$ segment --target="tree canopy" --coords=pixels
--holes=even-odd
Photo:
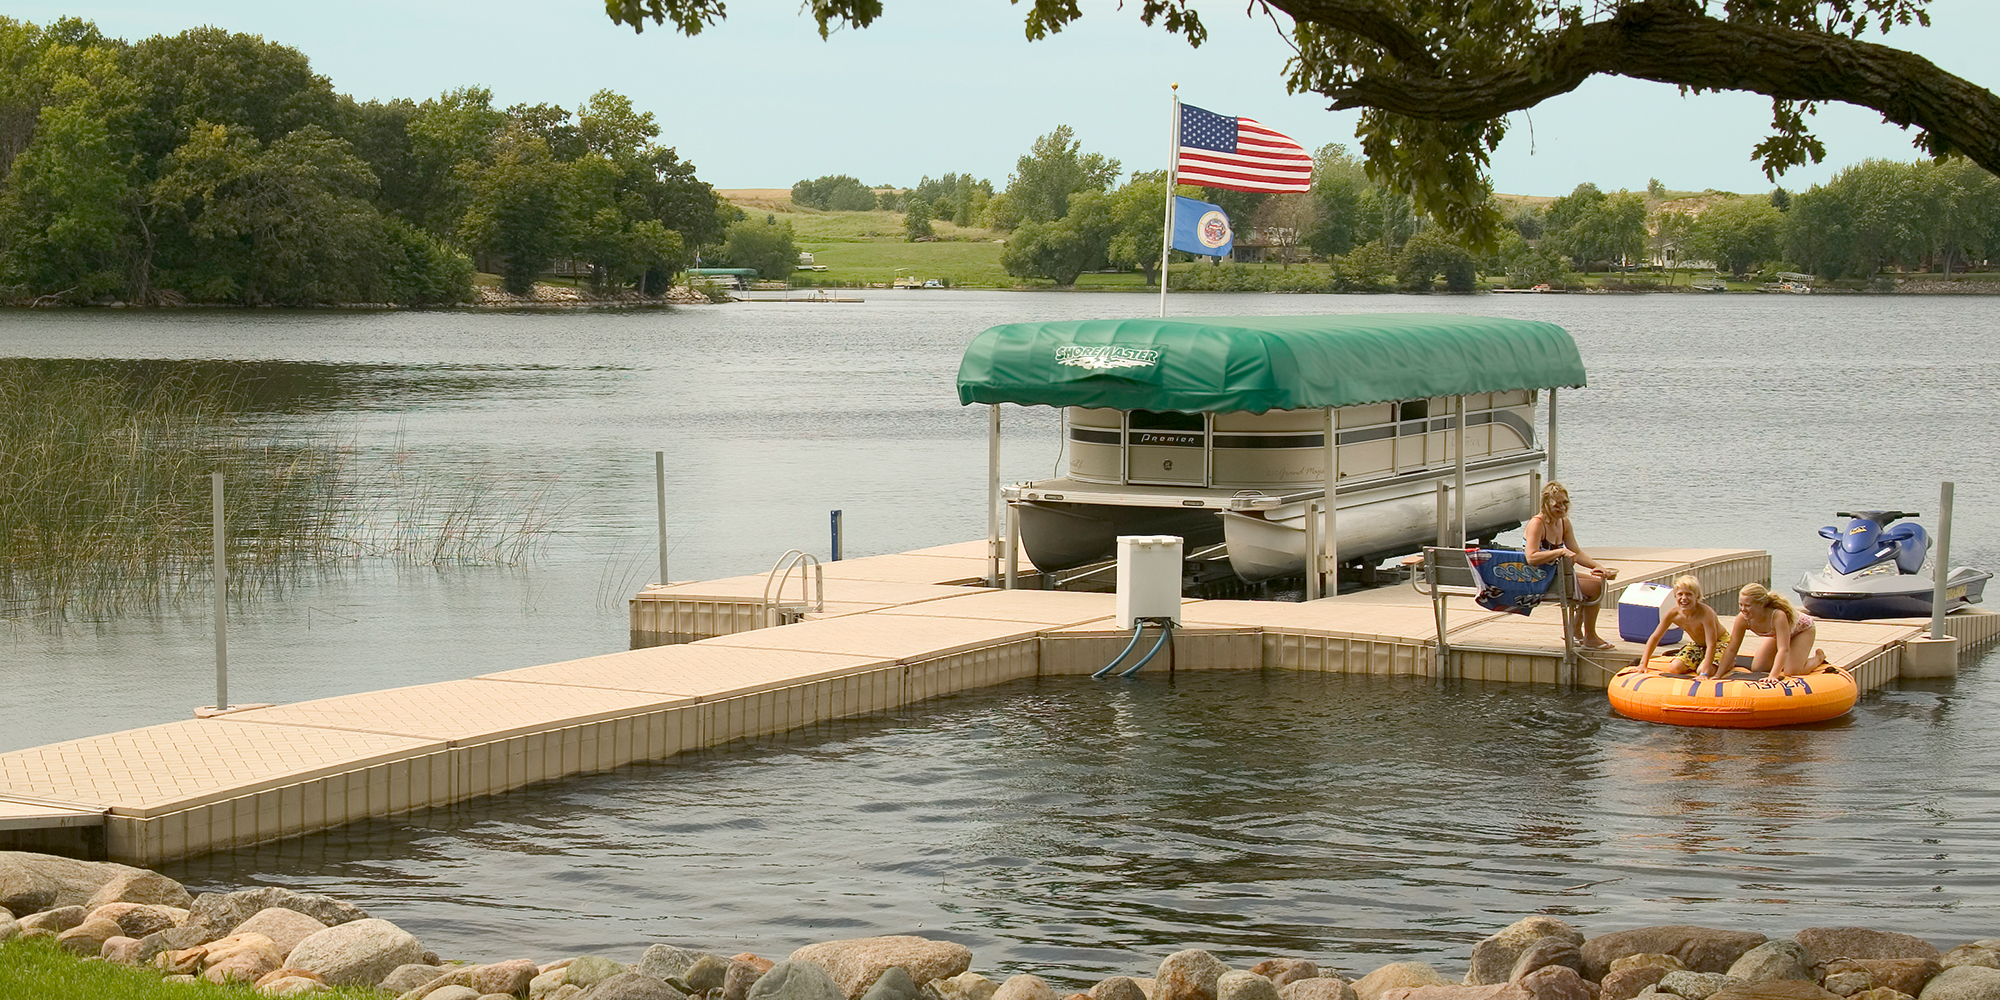
[[[1021,222],[1051,222],[1069,215],[1071,199],[1080,193],[1104,193],[1121,173],[1119,161],[1095,153],[1083,153],[1069,125],[1058,125],[1053,131],[1038,138],[1028,152],[1018,158],[1016,172],[1010,176],[1006,193]]]
[[[594,284],[659,291],[698,249],[718,246],[734,213],[672,148],[660,146],[655,118],[615,91],[599,91],[574,112],[549,103],[495,109],[490,89],[466,86],[430,99],[358,102],[338,93],[297,49],[212,27],[127,42],[107,38],[88,22],[66,18],[44,27],[0,15],[0,301],[157,303],[183,300],[300,305],[329,302],[455,303],[471,295],[474,255],[519,292],[556,260]]]
[[[1824,145],[1807,129],[1807,118],[1821,102],[1843,102],[1877,110],[1889,122],[1919,130],[1915,144],[1933,156],[1960,153],[1991,171],[2000,172],[2000,97],[1907,51],[1866,40],[1864,34],[1927,21],[1925,0],[1373,0],[1254,0],[1251,13],[1288,16],[1296,55],[1283,67],[1291,90],[1325,95],[1332,109],[1363,109],[1357,133],[1370,175],[1412,195],[1420,210],[1483,241],[1497,233],[1500,219],[1487,197],[1486,170],[1511,116],[1605,73],[1672,84],[1691,92],[1737,90],[1763,94],[1773,99],[1773,133],[1753,149],[1769,175],[1824,158]],[[725,0],[605,0],[609,17],[640,31],[650,21],[693,35],[724,18]],[[1201,45],[1209,31],[1189,0],[1140,0],[1140,19]],[[838,26],[865,28],[884,13],[882,0],[808,0],[823,38]],[[1075,0],[1033,0],[1024,21],[1029,39],[1043,38],[1084,15]]]
[[[732,266],[756,269],[763,279],[780,280],[790,276],[798,259],[792,224],[788,221],[780,222],[774,215],[768,214],[761,220],[744,219],[729,225],[725,239],[724,252]]]

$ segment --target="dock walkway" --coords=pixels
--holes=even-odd
[[[1130,635],[1114,626],[1115,595],[974,587],[984,571],[985,543],[974,543],[826,564],[826,607],[803,622],[763,629],[763,576],[648,588],[630,602],[636,649],[446,682],[243,710],[0,754],[0,848],[52,850],[147,865],[462,801],[546,781],[1032,676],[1089,673],[1115,657]],[[1188,599],[1170,651],[1146,671],[1279,669],[1439,677],[1430,600],[1404,584],[1307,603]],[[1602,685],[1638,648],[1588,655],[1576,676],[1562,677],[1559,617],[1499,615],[1453,599],[1450,639],[1476,650],[1454,651],[1441,679]],[[1603,549],[1597,557],[1621,570],[1620,586],[1693,572],[1714,595],[1769,576],[1769,558],[1757,551]],[[1898,677],[1906,644],[1926,622],[1822,623],[1821,644],[1869,690]],[[2000,636],[2000,615],[1974,613],[1948,620],[1965,649]],[[1606,635],[1615,634],[1615,608],[1607,603]]]

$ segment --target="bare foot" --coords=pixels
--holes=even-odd
[[[1823,650],[1816,647],[1804,666],[1802,673],[1811,673],[1828,667],[1830,663]]]

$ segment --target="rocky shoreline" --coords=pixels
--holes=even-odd
[[[1655,926],[1588,936],[1559,918],[1528,916],[1473,945],[1463,978],[1454,981],[1426,962],[1391,962],[1349,980],[1304,958],[1268,958],[1239,971],[1205,950],[1183,950],[1164,957],[1151,977],[1109,976],[1084,993],[1058,994],[1044,977],[1024,973],[998,981],[971,970],[971,950],[954,942],[901,935],[810,944],[777,961],[745,952],[730,957],[663,944],[650,946],[632,964],[597,955],[470,964],[442,959],[407,932],[345,901],[273,887],[194,895],[170,878],[144,869],[23,852],[0,851],[0,949],[18,941],[44,939],[82,959],[155,969],[169,982],[251,983],[264,996],[289,997],[359,986],[399,1000],[1127,1000],[1902,1000],[2000,1000],[2000,937],[1958,944],[1945,951],[1912,935],[1854,927],[1809,928],[1781,940],[1755,932],[1684,925]]]

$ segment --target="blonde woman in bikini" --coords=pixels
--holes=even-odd
[[[1638,663],[1643,666],[1649,662],[1656,648],[1670,629],[1677,626],[1685,631],[1686,641],[1675,655],[1672,664],[1662,672],[1676,674],[1693,673],[1700,677],[1719,676],[1722,672],[1717,656],[1729,639],[1729,632],[1723,627],[1718,615],[1702,601],[1703,594],[1700,582],[1690,574],[1674,579],[1672,587],[1673,605],[1663,610],[1657,626],[1648,640]]]
[[[1597,650],[1612,649],[1615,645],[1599,637],[1596,626],[1605,584],[1617,576],[1617,570],[1601,566],[1581,550],[1569,517],[1570,501],[1568,491],[1561,483],[1550,481],[1542,490],[1540,512],[1523,525],[1526,541],[1524,556],[1530,565],[1543,566],[1568,556],[1578,568],[1577,586],[1583,599],[1581,643],[1587,648]]]
[[[1771,638],[1754,657],[1751,670],[1754,674],[1769,671],[1769,679],[1776,681],[1813,672],[1827,663],[1824,652],[1814,646],[1817,635],[1816,620],[1793,608],[1788,600],[1758,584],[1749,584],[1739,592],[1739,612],[1731,627],[1727,648],[1720,661],[1721,665],[1733,665],[1740,645],[1746,635],[1752,633]]]

